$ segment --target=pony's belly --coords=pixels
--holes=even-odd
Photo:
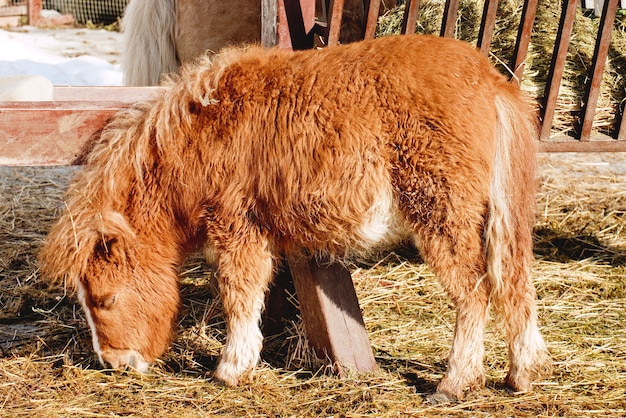
[[[412,234],[406,223],[404,218],[393,198],[392,192],[388,189],[380,194],[366,213],[363,221],[355,230],[356,240],[361,243],[354,250],[357,252],[367,252],[378,249],[384,249],[395,246],[400,242],[412,236]]]

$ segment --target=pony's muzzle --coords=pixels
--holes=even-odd
[[[150,363],[145,360],[142,354],[134,350],[107,350],[106,352],[102,352],[100,356],[100,360],[103,366],[108,369],[132,369],[138,372],[143,373],[147,371],[150,365]]]

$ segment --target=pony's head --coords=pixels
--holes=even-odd
[[[76,291],[92,333],[93,346],[102,365],[108,368],[131,367],[142,372],[156,359],[164,353],[172,338],[180,300],[176,271],[173,264],[164,260],[158,244],[149,242],[133,230],[125,216],[118,212],[110,211],[95,212],[85,211],[74,213],[68,209],[51,229],[40,255],[41,269],[43,275],[58,282],[63,281]]]

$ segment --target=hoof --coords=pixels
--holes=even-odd
[[[447,394],[448,393],[438,391],[431,395],[427,396],[427,401],[432,405],[439,405],[447,403],[454,403],[458,402],[458,398],[453,395]]]
[[[226,369],[218,366],[218,369],[214,372],[213,376],[213,380],[217,382],[220,385],[233,387],[239,385],[239,380],[237,376],[231,373],[227,373],[224,369]]]

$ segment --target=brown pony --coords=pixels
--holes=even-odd
[[[244,43],[259,43],[261,39],[261,0],[236,0],[232,1],[214,0],[133,0],[127,6],[123,21],[124,43],[124,58],[122,64],[125,84],[131,86],[158,85],[163,74],[176,73],[180,64],[189,62],[206,53],[217,53],[226,46]],[[363,0],[345,0],[340,39],[342,43],[348,43],[362,38],[362,29],[364,25],[365,13]],[[397,0],[384,0],[380,9],[382,13],[397,5]],[[317,2],[321,6],[322,1]]]
[[[43,275],[67,282],[76,289],[92,332],[94,348],[104,366],[131,366],[142,371],[164,352],[173,338],[180,301],[177,270],[189,251],[208,244],[216,256],[220,293],[227,322],[227,336],[215,378],[235,386],[258,361],[263,339],[259,327],[265,292],[272,280],[276,259],[284,254],[342,259],[348,255],[367,256],[376,248],[410,238],[433,269],[455,304],[457,319],[447,371],[437,391],[461,398],[465,389],[484,385],[483,332],[491,303],[503,318],[507,328],[510,368],[505,381],[516,391],[526,391],[549,366],[547,351],[538,329],[535,290],[530,276],[536,179],[535,162],[536,116],[518,88],[506,81],[473,47],[458,41],[430,36],[406,35],[300,52],[251,48],[229,50],[219,57],[184,68],[179,81],[171,83],[157,102],[140,104],[118,113],[105,129],[68,192],[65,212],[51,230],[41,254]]]

